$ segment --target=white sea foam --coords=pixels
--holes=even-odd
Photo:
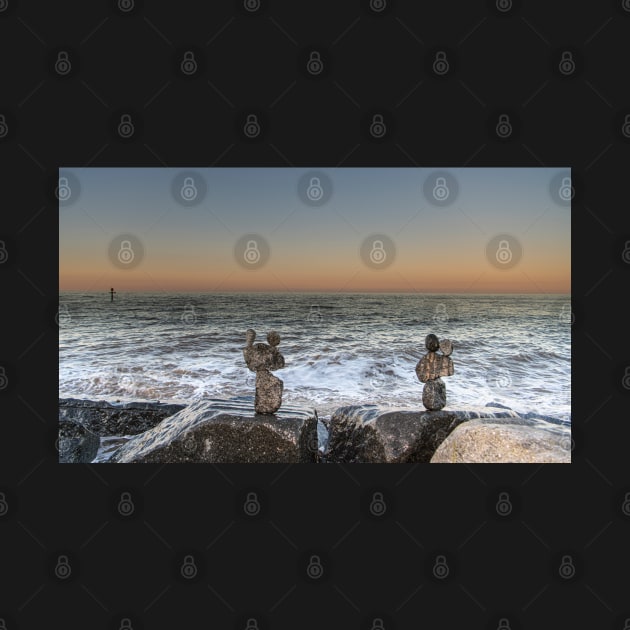
[[[227,397],[253,394],[255,376],[245,368],[242,353],[245,329],[254,328],[263,342],[268,331],[275,328],[282,336],[280,347],[287,366],[275,374],[284,380],[284,401],[313,405],[324,416],[340,405],[371,402],[415,409],[421,405],[422,385],[415,376],[414,367],[425,351],[424,338],[430,332],[453,340],[455,374],[445,379],[449,406],[480,405],[495,401],[522,413],[535,413],[570,421],[570,325],[563,316],[570,299],[566,296],[476,296],[333,294],[119,294],[118,301],[111,304],[105,294],[62,293],[59,300],[65,314],[60,327],[60,396],[113,400],[154,400],[188,402],[205,397]]]

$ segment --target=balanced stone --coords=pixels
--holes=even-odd
[[[263,369],[256,372],[255,409],[256,413],[265,414],[274,414],[281,407],[283,388],[283,381],[272,374],[267,370]]]
[[[440,410],[446,405],[446,387],[440,377],[445,376],[450,376],[454,374],[454,366],[450,355],[454,346],[451,341],[447,339],[440,341],[436,335],[430,333],[425,340],[425,345],[428,351],[420,360],[416,366],[415,371],[420,382],[425,383],[422,400],[425,407],[430,410]],[[442,354],[436,353],[439,348]]]
[[[422,398],[423,405],[429,410],[441,410],[446,404],[446,388],[444,383],[440,377],[427,381],[423,389]]]
[[[243,350],[244,359],[248,368],[256,373],[255,412],[262,414],[273,414],[280,408],[282,401],[283,381],[269,372],[285,367],[284,356],[276,349],[280,342],[280,335],[274,331],[269,332],[267,336],[268,344],[261,343],[253,344],[257,333],[252,329],[247,329],[246,334],[246,346]]]

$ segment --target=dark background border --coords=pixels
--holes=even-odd
[[[622,131],[630,106],[627,78],[630,47],[630,7],[628,1],[575,3],[531,1],[419,3],[387,0],[384,5],[356,2],[263,0],[253,13],[237,2],[131,3],[105,2],[0,0],[0,123],[1,237],[9,257],[0,267],[2,335],[0,363],[8,379],[0,397],[0,614],[8,630],[46,626],[69,628],[247,627],[270,628],[372,628],[434,627],[498,628],[623,627],[630,614],[627,591],[630,509],[622,510],[630,487],[625,372],[630,363],[625,297],[630,267],[622,255],[630,236],[626,198],[630,140]],[[57,399],[58,206],[54,193],[58,166],[571,166],[576,194],[572,209],[573,464],[484,466],[59,466],[56,453]],[[248,520],[235,499],[255,487],[264,506],[264,518]],[[381,491],[392,508],[374,520],[362,507],[372,492]],[[263,127],[258,141],[242,137],[239,121],[254,111]],[[370,138],[365,120],[380,112],[390,131],[381,139]],[[115,506],[122,491],[132,492],[136,507],[131,518],[122,518]],[[178,57],[191,49],[199,65],[193,77],[181,73]],[[515,508],[508,519],[497,516],[496,497],[507,490]],[[132,116],[136,133],[126,140],[115,132],[122,113]],[[493,133],[499,115],[508,113],[514,131],[507,140]],[[322,560],[323,578],[310,581],[304,568],[314,554]],[[324,71],[314,77],[304,70],[312,51],[319,51]],[[180,566],[192,554],[198,570],[194,579],[182,579]],[[433,64],[437,51],[446,51],[449,72],[436,75]],[[445,556],[450,574],[439,580],[433,571],[437,556]],[[71,69],[62,76],[54,68],[60,52],[66,52]],[[62,554],[72,570],[64,580],[55,573]],[[568,76],[558,70],[566,51],[575,62]],[[558,569],[567,555],[574,569],[567,578]]]

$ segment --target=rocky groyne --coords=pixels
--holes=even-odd
[[[107,441],[116,441],[116,447],[109,455],[96,460],[114,463],[167,463],[188,462],[211,463],[506,463],[571,463],[571,434],[569,425],[552,418],[540,418],[533,412],[519,416],[516,412],[498,405],[479,407],[405,410],[375,405],[340,406],[330,417],[320,420],[314,408],[286,405],[273,414],[257,414],[252,399],[242,397],[225,400],[204,398],[189,405],[154,402],[117,403],[76,399],[60,399],[59,407],[60,437],[59,441],[60,463],[88,463],[94,461],[101,445]]]

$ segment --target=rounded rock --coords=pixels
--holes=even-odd
[[[440,346],[439,340],[437,336],[433,334],[426,335],[425,345],[428,350],[433,352],[437,351]]]
[[[446,388],[444,383],[440,377],[436,379],[427,381],[423,389],[422,400],[424,406],[431,411],[436,411],[442,409],[446,404]]]

